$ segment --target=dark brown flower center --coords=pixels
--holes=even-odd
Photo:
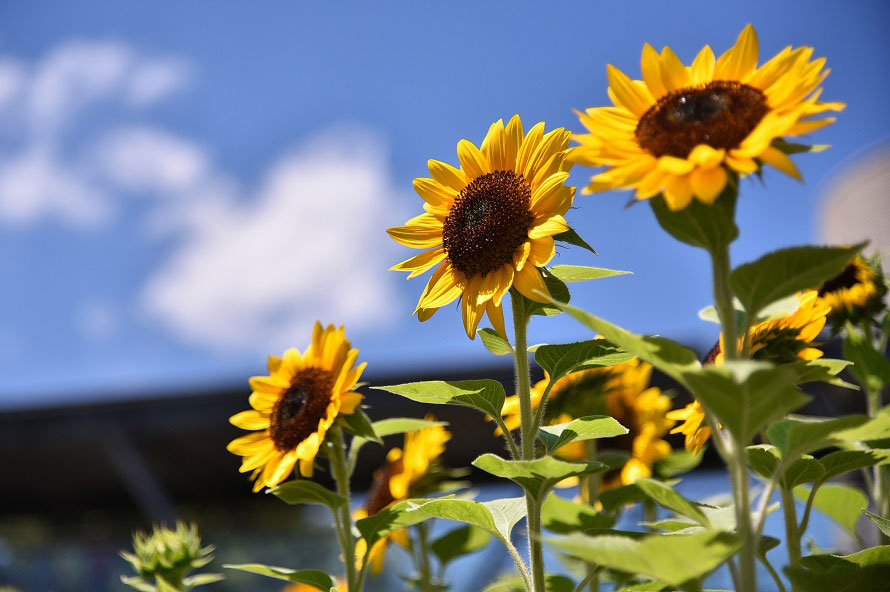
[[[325,415],[330,402],[335,381],[331,372],[317,368],[307,368],[297,373],[293,378],[290,386],[280,397],[273,408],[270,418],[270,436],[277,450],[283,451],[292,450],[319,428],[319,422]]]
[[[704,85],[676,90],[665,95],[642,116],[635,130],[635,136],[639,146],[657,157],[668,155],[685,159],[696,145],[705,144],[717,149],[735,149],[754,129],[769,110],[764,93],[757,88],[733,81],[714,81]]]
[[[443,224],[443,246],[453,267],[462,272],[469,278],[478,275],[486,275],[512,260],[514,251],[526,240],[533,216],[530,210],[531,190],[522,176],[512,171],[495,171],[477,177],[460,192]]]
[[[850,263],[840,274],[824,283],[819,289],[818,294],[820,296],[846,288],[851,288],[859,282],[858,273],[858,266],[854,263]]]
[[[366,506],[368,516],[374,515],[391,504],[395,500],[391,493],[390,486],[390,481],[392,477],[401,473],[403,469],[403,462],[401,458],[392,462],[387,462],[383,468],[375,472],[373,481],[368,494]]]

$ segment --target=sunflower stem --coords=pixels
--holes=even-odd
[[[352,521],[349,501],[350,497],[350,479],[347,467],[347,462],[344,442],[341,428],[335,425],[330,431],[330,441],[329,454],[331,469],[337,488],[337,493],[347,501],[337,510],[338,514],[336,522],[340,529],[339,537],[345,565],[348,592],[361,592],[362,582],[357,576],[355,556],[355,540],[351,529]]]
[[[418,561],[419,587],[422,592],[435,592],[436,588],[432,580],[432,574],[429,557],[430,553],[427,537],[426,523],[421,523],[416,526],[418,533],[418,542],[419,552]]]
[[[785,487],[781,487],[782,502],[785,525],[786,545],[788,552],[789,563],[788,568],[798,568],[801,557],[800,534],[797,522],[794,497],[791,491]],[[792,581],[792,590],[798,592],[798,588]]]
[[[514,352],[516,389],[520,404],[520,446],[521,460],[532,460],[535,456],[535,433],[530,390],[530,378],[526,332],[529,318],[524,309],[522,298],[515,290],[511,290],[512,307],[514,326]],[[531,592],[545,592],[545,576],[541,535],[541,519],[539,501],[526,491],[528,542],[532,584]]]
[[[884,519],[890,517],[890,498],[887,491],[890,487],[887,480],[888,474],[881,465],[872,467],[871,491],[877,514]],[[869,417],[875,417],[882,408],[882,391],[872,388],[865,380],[862,388],[866,395],[867,411]],[[868,346],[873,349],[876,347],[870,319],[866,318],[861,324]],[[880,538],[880,544],[885,545],[890,543],[890,538],[881,531]],[[883,356],[884,352],[878,348],[877,353]]]

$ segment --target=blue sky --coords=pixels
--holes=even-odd
[[[832,69],[822,97],[849,103],[839,122],[813,137],[833,149],[797,158],[804,185],[769,171],[764,183],[745,182],[738,215],[742,233],[732,252],[737,263],[779,246],[818,242],[819,207],[833,179],[886,143],[890,122],[888,95],[890,5],[880,1],[839,4],[826,2],[666,3],[517,3],[347,3],[122,2],[110,1],[3,3],[0,7],[0,283],[0,406],[18,406],[235,384],[262,370],[265,357],[290,345],[305,346],[310,319],[347,323],[354,342],[377,373],[465,365],[485,354],[480,343],[467,342],[456,310],[446,308],[422,326],[409,316],[425,281],[387,272],[386,267],[412,254],[388,241],[383,231],[421,211],[410,180],[425,173],[428,157],[456,163],[455,145],[463,137],[478,143],[492,121],[519,113],[526,122],[578,128],[572,109],[607,104],[605,65],[610,62],[637,78],[642,44],[669,45],[687,62],[707,42],[720,54],[750,21],[759,32],[762,61],[788,44],[814,46]],[[696,312],[709,303],[709,274],[705,255],[675,242],[660,230],[645,203],[626,210],[627,193],[579,197],[568,220],[601,254],[565,250],[557,261],[631,270],[636,274],[575,287],[574,302],[635,331],[664,334],[700,347],[716,338],[713,327],[697,319]],[[554,342],[588,338],[586,331],[565,318],[532,324],[531,342]],[[576,167],[571,180],[581,186],[592,171]]]

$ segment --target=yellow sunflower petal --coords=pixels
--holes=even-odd
[[[503,120],[499,120],[490,126],[489,130],[481,146],[481,152],[485,157],[489,167],[486,172],[497,170],[506,170],[511,169],[513,162],[509,167],[507,164],[507,150]]]
[[[447,256],[443,247],[441,247],[428,251],[404,261],[390,268],[393,271],[409,271],[408,280],[422,274],[443,261]]]
[[[466,185],[468,181],[465,174],[461,171],[445,163],[434,160],[429,160],[428,165],[430,173],[433,179],[440,184],[459,193]]]
[[[735,45],[722,56],[717,62],[715,72],[715,79],[744,81],[749,74],[753,73],[756,67],[759,53],[759,44],[757,34],[749,23],[740,34]]]
[[[666,88],[661,79],[660,62],[660,58],[658,52],[648,43],[644,45],[641,60],[641,69],[644,80],[650,92],[654,98],[660,97],[667,93]]]
[[[628,76],[610,64],[607,67],[607,72],[609,83],[609,89],[614,95],[617,106],[623,107],[638,117],[642,116],[654,102],[651,95],[633,82]]]
[[[715,64],[715,56],[710,46],[706,45],[699,53],[696,57],[691,67],[690,80],[691,84],[704,84],[713,80]]]
[[[503,310],[502,306],[496,305],[493,300],[487,303],[486,308],[486,312],[494,330],[505,339],[508,339],[505,327]]]
[[[528,237],[531,239],[537,239],[562,233],[567,231],[571,228],[560,214],[546,219],[540,223],[534,222],[532,227],[528,230]]]
[[[466,176],[468,181],[477,178],[490,171],[489,165],[484,155],[468,140],[463,139],[458,142],[457,150],[462,170]]]
[[[661,54],[660,65],[661,79],[665,87],[668,92],[683,88],[689,85],[689,72],[676,55],[669,47],[665,47]]]
[[[538,268],[531,265],[526,265],[523,269],[514,275],[514,285],[519,292],[528,299],[538,302],[547,302],[550,293]]]
[[[262,430],[267,429],[270,425],[269,416],[261,413],[255,410],[248,410],[238,413],[230,418],[230,423],[239,428],[247,430]]]
[[[758,156],[759,159],[786,174],[800,181],[802,180],[800,173],[796,166],[786,154],[780,150],[774,147],[769,147]]]
[[[692,190],[698,199],[707,204],[712,204],[723,190],[728,180],[728,176],[724,167],[720,165],[710,168],[697,168],[692,172],[690,180]]]

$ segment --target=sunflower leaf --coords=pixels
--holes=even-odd
[[[544,282],[548,289],[552,298],[562,302],[569,302],[570,298],[570,293],[568,288],[564,282],[545,268],[540,268]],[[560,314],[562,310],[550,304],[532,301],[523,297],[524,301],[525,310],[528,315],[553,316]]]
[[[807,361],[801,360],[793,363],[789,366],[798,374],[797,383],[801,384],[813,382],[822,382],[853,390],[859,390],[858,386],[847,382],[836,376],[853,362],[841,359],[819,358]]]
[[[551,538],[547,541],[567,554],[588,562],[625,572],[646,575],[675,586],[705,575],[726,561],[741,545],[741,540],[731,533],[703,531],[694,534],[650,535],[635,540],[625,536],[599,536],[593,537],[577,534]]]
[[[863,248],[864,242],[851,247],[819,247],[809,246],[785,248],[767,254],[755,261],[741,265],[731,272],[730,279],[730,287],[751,317],[756,317],[767,305],[805,290],[818,288],[826,281],[840,274],[850,261]]]
[[[369,550],[379,540],[388,535],[403,528],[429,520],[430,515],[416,511],[417,507],[428,501],[424,499],[408,499],[393,504],[368,517],[357,520],[355,524],[365,541]]]
[[[476,409],[490,416],[499,418],[506,396],[503,386],[499,382],[492,380],[471,380],[467,381],[429,381],[377,387],[372,388],[397,394],[418,402],[432,404],[447,404],[465,406]]]
[[[326,506],[333,512],[347,503],[346,498],[313,481],[299,479],[295,479],[279,485],[268,491],[286,503],[293,505],[302,504],[316,504]]]
[[[786,567],[785,571],[794,585],[800,589],[815,592],[884,592],[890,576],[890,546],[877,546],[846,556],[830,554],[817,554],[801,558],[801,567],[797,568]]]
[[[680,515],[685,516],[694,520],[699,524],[706,527],[710,527],[710,521],[702,510],[695,504],[686,499],[667,485],[659,481],[646,478],[640,478],[635,483],[651,500],[664,507]]]
[[[633,272],[583,266],[567,265],[558,265],[548,269],[553,275],[565,283],[583,282],[621,275],[631,274]]]
[[[865,450],[840,450],[828,454],[818,459],[826,471],[820,482],[828,481],[847,472],[866,467],[887,464],[890,460],[890,450],[873,449]]]
[[[491,534],[482,528],[470,525],[465,525],[452,530],[430,544],[430,549],[444,565],[457,558],[477,551],[487,546],[491,540]]]
[[[820,462],[809,455],[805,456],[794,461],[784,472],[782,479],[782,486],[787,489],[792,489],[799,485],[812,482],[821,482],[825,474],[824,466]]]
[[[519,497],[480,502],[461,499],[451,499],[419,500],[415,505],[417,513],[430,517],[452,520],[480,527],[497,537],[502,542],[509,541],[512,529],[518,521],[526,516],[526,501],[524,497]]]
[[[861,515],[861,511],[868,506],[868,497],[857,488],[846,485],[831,483],[819,487],[813,497],[813,507],[842,527],[855,539],[857,537],[856,530],[856,525]],[[811,487],[804,485],[793,488],[793,494],[800,500],[805,501],[810,497]]]
[[[858,382],[873,391],[880,392],[890,383],[890,363],[884,355],[873,347],[858,330],[848,325],[844,342],[844,357],[851,361],[854,365],[849,369]]]
[[[713,252],[729,244],[738,237],[738,228],[735,222],[735,213],[738,189],[730,181],[712,205],[707,205],[694,198],[684,209],[674,211],[669,208],[663,196],[659,195],[648,200],[659,223],[674,238],[686,244]]]
[[[873,418],[860,414],[855,414],[829,419],[814,417],[797,416],[781,419],[768,428],[767,434],[771,441],[782,453],[782,457],[790,461],[804,454],[839,444],[878,439],[890,437],[890,415],[879,415]]]
[[[512,480],[519,485],[535,499],[541,500],[548,491],[559,482],[567,478],[606,470],[606,465],[595,461],[583,462],[569,462],[560,460],[550,456],[546,456],[532,460],[507,460],[488,452],[476,458],[471,464],[476,467],[496,476]]]
[[[862,513],[877,526],[884,535],[890,536],[890,520],[881,517],[868,511],[867,509],[863,508]]]
[[[515,352],[508,340],[492,329],[484,328],[478,331],[481,341],[488,351],[497,356],[511,355]]]
[[[335,586],[335,584],[331,577],[325,573],[317,570],[297,570],[260,564],[225,564],[224,568],[237,570],[247,572],[296,583],[306,584],[323,590],[327,590]]]
[[[747,446],[749,466],[759,475],[766,479],[771,479],[781,459],[781,452],[774,446],[765,444],[757,445]]]
[[[586,249],[587,250],[596,255],[597,253],[575,230],[570,228],[571,229],[553,236],[554,240],[563,242]]]
[[[355,436],[383,445],[382,439],[376,434],[373,426],[370,420],[361,408],[356,408],[353,413],[349,414],[341,413],[338,418],[350,433]]]
[[[576,370],[599,367],[613,366],[631,360],[634,356],[622,350],[604,339],[595,339],[587,341],[574,343],[554,345],[540,345],[535,352],[535,360],[537,364],[547,371],[551,381],[555,381]]]
[[[586,416],[566,423],[541,427],[536,437],[544,443],[547,454],[552,454],[558,449],[572,442],[619,436],[628,433],[628,429],[613,418],[608,416]]]
[[[568,534],[574,532],[583,532],[589,534],[594,531],[611,528],[616,523],[616,516],[598,511],[587,503],[566,500],[551,492],[544,501],[541,512],[542,525],[552,532],[559,534]]]

